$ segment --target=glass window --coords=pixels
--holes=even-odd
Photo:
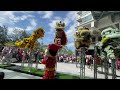
[[[89,21],[93,19],[92,14],[90,14],[90,15],[85,17],[84,19],[83,17],[82,23]]]
[[[82,11],[82,16],[84,16],[91,12],[92,11]]]

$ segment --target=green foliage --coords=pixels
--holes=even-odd
[[[16,29],[14,29],[13,32],[13,34],[11,34],[12,41],[14,42],[18,40],[22,40],[23,38],[27,38],[31,35],[29,34],[24,30]]]
[[[31,35],[29,34],[24,30],[16,29],[15,28],[11,34],[8,34],[8,28],[5,26],[0,26],[0,45],[4,45],[3,46],[5,45],[10,46],[14,46],[15,41],[20,40],[22,40],[23,38],[27,38]]]
[[[2,68],[14,66],[13,64],[9,65],[5,64],[0,64],[0,68]]]
[[[0,26],[0,43],[1,45],[5,45],[5,43],[9,41],[8,34],[7,35],[8,31],[8,30],[6,26]]]
[[[31,72],[29,72],[29,68],[27,67],[22,68],[20,69],[14,68],[14,69],[10,67],[14,66],[16,65],[10,65],[12,66],[6,65],[4,65],[0,64],[0,68],[10,69],[11,70],[18,71],[22,73],[25,73],[35,75],[42,77],[43,77],[45,70],[33,68],[32,66]],[[67,74],[61,73],[57,73],[56,78],[59,79],[83,79],[81,78],[78,76]],[[86,77],[84,79],[93,79],[90,77]]]
[[[65,46],[61,51],[61,53],[71,55],[73,54],[73,51],[70,49],[67,48],[69,47]]]
[[[69,49],[68,50],[68,54],[71,55],[73,54],[73,51]]]
[[[79,76],[69,75],[70,74],[57,73],[57,78],[60,79],[79,79]],[[30,73],[35,74],[39,76],[43,76],[44,74],[44,70],[39,70],[41,69],[37,70],[34,68],[33,67]],[[21,70],[27,73],[28,71],[29,73],[29,68],[26,67]]]
[[[10,42],[5,43],[6,46],[15,46],[15,43],[10,41]]]
[[[60,74],[57,74],[59,79],[80,79],[79,76],[74,76],[72,75],[59,73]]]

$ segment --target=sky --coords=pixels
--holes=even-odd
[[[79,11],[0,11],[0,26],[3,26],[4,25],[8,27],[9,33],[10,35],[14,29],[18,29],[25,30],[31,34],[33,31],[39,27],[42,27],[45,31],[45,35],[43,39],[41,40],[42,39],[37,40],[41,43],[42,41],[44,44],[48,44],[53,43],[55,35],[55,25],[57,21],[61,21],[65,23],[66,27],[65,25],[65,32],[67,36],[68,41],[67,46],[67,47],[73,51],[75,50],[74,43],[74,37],[75,27],[76,27],[78,22],[76,20],[78,16],[77,13]]]

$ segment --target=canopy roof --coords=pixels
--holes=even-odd
[[[116,14],[120,13],[120,11],[91,11],[92,14],[94,19],[97,20],[98,20],[108,15],[109,14]]]

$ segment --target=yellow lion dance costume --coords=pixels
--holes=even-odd
[[[84,27],[78,27],[78,28],[74,35],[74,40],[75,40],[74,44],[76,49],[81,49],[79,48],[86,46],[84,47],[89,47],[91,43],[91,33],[89,29]]]
[[[32,50],[35,46],[36,44],[37,39],[39,38],[43,38],[44,36],[45,31],[44,30],[43,28],[39,27],[39,28],[35,30],[29,38],[25,38],[21,41],[16,41],[15,44],[17,46],[20,48],[27,48]]]

